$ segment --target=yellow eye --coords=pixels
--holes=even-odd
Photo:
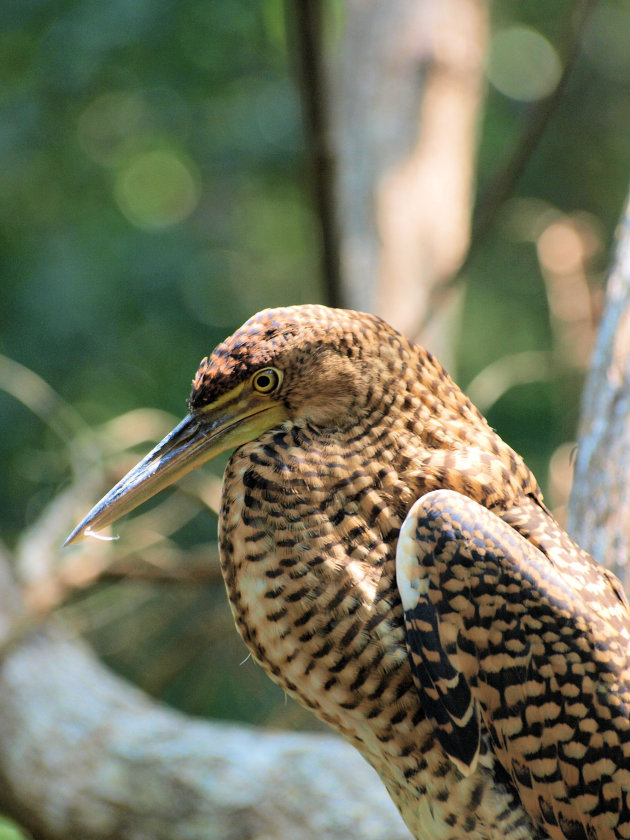
[[[253,388],[260,393],[265,394],[270,394],[278,388],[282,379],[282,375],[280,371],[274,368],[265,368],[256,372],[252,379]]]

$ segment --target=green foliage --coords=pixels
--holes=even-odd
[[[29,840],[30,835],[27,834],[14,823],[7,819],[0,817],[0,840]]]
[[[314,225],[307,197],[298,93],[288,70],[282,5],[272,0],[263,3],[182,1],[174,4],[136,0],[103,4],[78,0],[63,3],[31,2],[3,5],[0,18],[0,103],[2,107],[0,190],[0,251],[3,269],[0,290],[0,351],[38,372],[94,422],[136,405],[154,405],[183,413],[189,383],[200,358],[258,307],[306,301],[318,286]],[[12,541],[41,508],[42,481],[56,486],[65,478],[51,449],[59,447],[19,405],[0,394],[0,425],[11,432],[0,437],[2,535]]]

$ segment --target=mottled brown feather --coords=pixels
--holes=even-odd
[[[588,836],[569,819],[550,830],[555,790],[538,800],[538,789],[519,787],[518,776],[525,777],[536,753],[517,749],[509,738],[498,744],[491,697],[475,689],[482,708],[480,752],[473,773],[463,774],[436,738],[436,726],[423,709],[410,667],[405,622],[395,570],[399,531],[414,502],[433,490],[448,489],[483,506],[502,527],[522,535],[540,562],[571,576],[577,588],[589,592],[590,613],[583,615],[613,673],[629,666],[624,647],[630,619],[617,582],[568,539],[546,510],[536,481],[521,459],[497,435],[433,357],[374,316],[316,306],[305,306],[260,312],[202,362],[194,381],[189,408],[198,412],[262,367],[273,365],[285,374],[276,398],[284,403],[290,419],[236,450],[226,467],[220,523],[221,560],[230,603],[239,631],[258,662],[276,682],[355,745],[379,773],[413,834],[419,838],[520,838]],[[628,822],[595,835],[604,839],[630,836]],[[498,670],[519,654],[508,649],[485,668]],[[540,578],[539,587],[555,598],[553,576]],[[574,708],[589,724],[592,709]],[[469,668],[466,679],[479,683],[479,672]],[[529,702],[527,690],[513,703]],[[626,779],[629,767],[615,769]],[[500,703],[511,703],[507,689]],[[623,783],[627,805],[630,784]],[[578,800],[577,809],[592,805]]]

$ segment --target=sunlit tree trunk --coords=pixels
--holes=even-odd
[[[607,286],[606,303],[583,395],[575,475],[570,502],[568,528],[573,537],[598,560],[613,570],[621,579],[627,592],[630,592],[630,419],[630,197],[618,231],[616,250]]]
[[[431,297],[456,272],[466,252],[469,239],[478,120],[483,97],[483,64],[487,34],[487,10],[483,0],[406,0],[392,4],[386,0],[349,0],[345,5],[344,31],[329,76],[332,121],[331,134],[337,177],[336,204],[343,304],[351,308],[375,311],[407,335],[427,343],[452,371],[452,322],[455,309],[451,304],[431,313]]]

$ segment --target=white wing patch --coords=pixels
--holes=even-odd
[[[396,553],[396,569],[397,583],[403,606],[405,611],[413,610],[416,606],[420,597],[428,594],[429,580],[420,567],[418,561],[418,549],[416,531],[416,508],[422,504],[422,499],[418,499],[413,505],[407,515],[401,528]]]

